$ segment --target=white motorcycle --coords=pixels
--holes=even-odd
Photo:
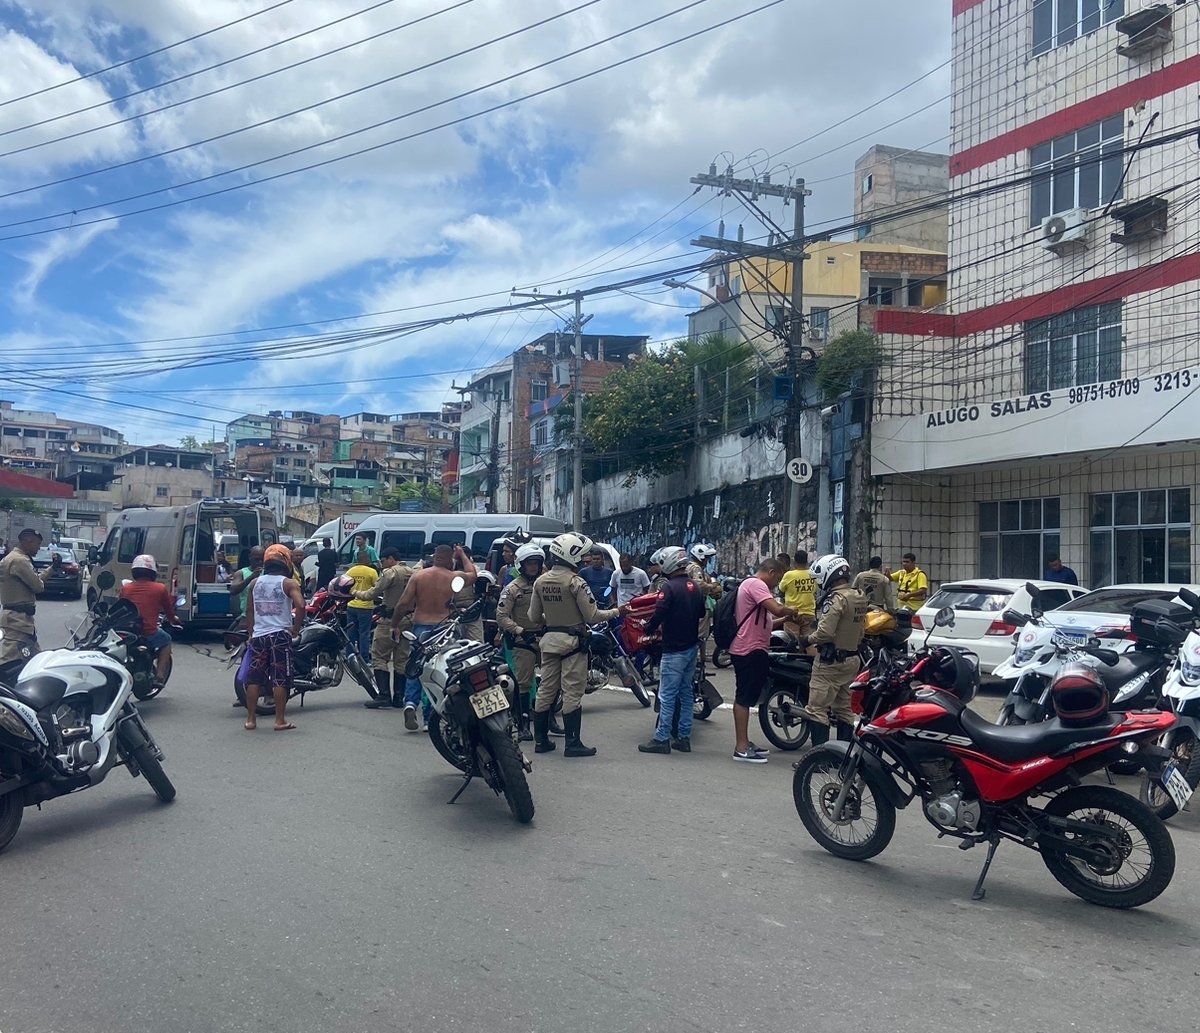
[[[419,640],[410,630],[403,633],[413,645],[405,674],[419,679],[431,705],[427,732],[440,755],[465,775],[463,784],[449,802],[454,803],[474,778],[479,777],[498,795],[503,794],[516,821],[530,823],[535,811],[526,775],[533,767],[520,748],[518,734],[512,720],[511,701],[517,686],[501,656],[492,645],[460,638],[458,620],[470,621],[483,604],[477,602],[464,611],[456,611],[451,603],[451,617]],[[460,576],[451,581],[456,595],[466,584]]]
[[[100,784],[114,766],[124,765],[132,776],[143,775],[162,803],[173,801],[177,791],[162,768],[162,754],[131,699],[133,682],[124,664],[100,650],[121,645],[119,637],[98,618],[83,649],[46,651],[32,656],[12,686],[0,685],[0,850],[4,849],[19,830],[24,808]]]

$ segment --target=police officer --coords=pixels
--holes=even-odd
[[[0,664],[27,658],[41,650],[36,638],[34,618],[37,595],[45,591],[45,584],[34,568],[31,561],[42,545],[42,535],[34,529],[26,528],[19,533],[17,547],[10,550],[0,562],[0,603],[3,607],[0,620],[3,637],[0,647]]]
[[[519,547],[514,556],[517,576],[503,588],[496,613],[497,624],[503,636],[506,659],[518,683],[516,698],[514,702],[521,740],[529,740],[533,737],[529,729],[529,705],[538,657],[537,637],[542,625],[530,619],[529,610],[535,582],[543,571],[544,555],[539,545],[529,543]]]
[[[804,716],[812,725],[812,746],[820,746],[829,740],[830,712],[838,719],[838,739],[850,740],[855,719],[850,702],[850,685],[861,668],[857,652],[864,633],[864,622],[868,606],[865,595],[849,585],[850,567],[846,560],[839,555],[824,555],[812,565],[811,572],[823,593],[818,606],[819,615],[816,630],[807,637],[807,644],[817,647],[817,656],[812,669],[808,703]]]
[[[648,560],[647,570],[650,580],[649,593],[657,593],[663,591],[668,579],[662,572],[661,559],[667,547],[663,547],[652,553]]]
[[[405,630],[411,630],[411,619],[403,621],[399,627],[400,634],[393,637],[391,619],[413,572],[401,562],[398,549],[388,547],[382,550],[380,557],[382,573],[373,586],[353,594],[356,600],[374,602],[381,607],[380,619],[374,628],[371,641],[371,656],[378,696],[364,704],[367,709],[402,708],[406,678],[405,669],[412,644],[401,634]]]
[[[549,548],[551,568],[535,580],[529,607],[529,618],[535,625],[544,621],[546,628],[541,641],[542,673],[535,705],[535,753],[550,752],[556,747],[548,738],[550,712],[560,688],[563,696],[563,721],[566,737],[564,755],[568,757],[587,757],[595,755],[596,750],[583,744],[580,737],[582,699],[586,688],[588,664],[587,649],[590,624],[608,621],[629,611],[627,606],[611,609],[599,609],[586,583],[577,571],[592,547],[591,539],[569,531],[555,538]]]
[[[892,581],[882,572],[883,563],[882,556],[872,556],[869,561],[868,569],[859,573],[854,579],[853,587],[863,593],[867,598],[869,604],[885,609],[889,608]]]

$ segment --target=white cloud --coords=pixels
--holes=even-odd
[[[14,295],[19,304],[27,306],[32,303],[38,289],[54,267],[78,256],[100,235],[117,228],[118,223],[112,222],[82,228],[78,231],[47,236],[42,243],[35,246],[22,256],[27,266],[27,271],[16,283]]]

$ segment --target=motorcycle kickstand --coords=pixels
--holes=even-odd
[[[470,784],[475,776],[471,773],[465,776],[462,784],[456,792],[448,802],[448,806],[454,804]]]
[[[979,876],[971,896],[972,901],[980,901],[984,899],[986,892],[984,888],[984,883],[987,876],[1000,840],[996,837],[989,840],[989,847]]]

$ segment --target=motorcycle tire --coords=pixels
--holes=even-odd
[[[1149,856],[1149,867],[1142,877],[1120,889],[1111,888],[1100,881],[1121,872],[1127,853],[1116,871],[1108,874],[1096,871],[1080,859],[1073,858],[1048,843],[1039,844],[1039,852],[1046,867],[1058,882],[1070,892],[1091,904],[1122,909],[1140,906],[1156,898],[1168,887],[1175,870],[1175,851],[1171,837],[1164,823],[1133,797],[1108,786],[1086,785],[1069,788],[1051,799],[1043,810],[1046,815],[1110,827],[1114,817],[1120,818],[1144,839]],[[1129,838],[1129,831],[1122,828],[1123,837]],[[1090,816],[1080,816],[1081,812],[1090,812]]]
[[[849,821],[861,820],[865,791],[869,796],[876,815],[875,826],[869,829],[861,842],[850,843],[833,835],[825,826],[840,827],[851,823],[847,821],[836,823],[824,808],[835,800],[842,784],[838,779],[843,757],[841,753],[819,747],[806,754],[798,763],[793,778],[793,799],[801,820],[809,834],[823,849],[843,859],[862,861],[874,857],[887,847],[895,831],[896,809],[861,767],[853,776],[862,781],[853,800],[848,799],[846,804],[858,817]],[[813,797],[813,782],[821,782],[820,789],[822,812],[818,813]]]
[[[173,656],[168,658],[166,673],[162,684],[155,686],[152,673],[150,683],[142,683],[146,686],[140,690],[134,688],[134,696],[140,701],[144,701],[152,699],[159,695],[169,680],[173,669]]]
[[[176,789],[164,770],[160,762],[149,745],[143,745],[133,749],[133,757],[141,773],[146,779],[158,798],[163,803],[170,803],[176,798]]]
[[[1022,720],[1016,716],[1014,708],[1010,704],[1005,704],[1000,709],[996,723],[1001,726],[1012,726],[1024,724]]]
[[[714,666],[720,669],[726,669],[732,666],[732,657],[728,650],[716,649],[712,657],[712,662]]]
[[[441,716],[431,712],[427,727],[429,737],[438,753],[452,766],[465,774],[471,768],[471,761],[469,757],[456,752],[447,742],[443,734],[443,725]]]
[[[796,718],[793,712],[802,708],[802,704],[795,692],[785,688],[773,688],[769,693],[766,700],[758,706],[759,723],[764,736],[772,746],[779,750],[792,751],[800,748],[809,740],[811,733],[810,723],[802,717]]]
[[[633,683],[630,687],[632,693],[644,709],[651,706],[651,698],[639,676],[634,679]]]
[[[10,793],[0,798],[0,853],[4,850],[16,835],[21,823],[24,809],[16,793]]]
[[[273,696],[264,697],[260,695],[255,711],[257,716],[273,716],[275,712],[275,706]],[[241,707],[245,710],[246,702],[245,686],[237,677],[235,672],[234,681],[234,688],[236,697]]]
[[[524,767],[515,744],[510,736],[489,726],[485,725],[482,731],[496,765],[498,774],[502,782],[502,790],[513,817],[521,824],[527,824],[533,820],[535,810]]]
[[[1172,748],[1174,759],[1189,785],[1194,791],[1200,784],[1200,743],[1190,734],[1181,733]],[[1171,797],[1159,781],[1157,775],[1146,772],[1143,778],[1139,796],[1142,803],[1161,820],[1165,821],[1173,817],[1179,812]]]
[[[344,666],[372,699],[378,699],[378,690],[375,684],[372,671],[368,669],[358,653],[350,653],[344,659]]]
[[[693,704],[693,716],[694,720],[707,721],[713,712],[713,708],[710,702],[701,694],[697,693],[694,697]]]

